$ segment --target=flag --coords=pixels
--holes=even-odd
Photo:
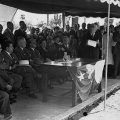
[[[105,62],[105,60],[101,60],[99,61],[94,64],[88,64],[83,66],[77,67],[74,66],[68,67],[68,70],[71,76],[73,81],[74,81],[74,83],[76,86],[77,92],[78,90],[79,97],[80,97],[82,101],[86,100],[97,87],[100,83],[102,79],[102,75],[103,69]]]

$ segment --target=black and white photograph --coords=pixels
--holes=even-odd
[[[0,0],[0,120],[120,120],[120,56],[119,58],[120,50],[120,0]]]

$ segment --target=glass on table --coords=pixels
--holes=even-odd
[[[70,55],[67,55],[67,59],[70,60]]]

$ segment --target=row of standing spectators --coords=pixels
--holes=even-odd
[[[109,40],[107,40],[107,31],[105,27],[104,26],[100,26],[96,23],[92,24],[88,24],[86,30],[86,25],[84,22],[82,25],[82,29],[78,29],[80,28],[79,24],[75,24],[74,27],[69,28],[69,25],[66,25],[66,30],[60,29],[59,27],[55,27],[54,30],[46,28],[42,30],[42,33],[39,28],[31,28],[30,34],[26,34],[27,27],[24,21],[20,21],[19,23],[20,27],[18,30],[14,30],[14,26],[12,22],[7,22],[7,27],[4,32],[2,32],[3,28],[1,24],[0,27],[0,43],[2,47],[3,51],[1,55],[0,53],[0,60],[4,60],[3,59],[2,57],[7,53],[11,52],[11,57],[13,50],[19,60],[21,60],[25,59],[30,60],[36,58],[40,58],[43,62],[52,60],[61,59],[63,58],[65,51],[71,57],[76,58],[76,57],[92,59],[106,59],[107,47],[108,49],[108,75],[109,77],[113,77],[115,78],[120,73],[119,69],[120,65],[120,53],[119,55],[120,47],[120,26],[115,27],[112,25],[110,25],[109,30],[110,31],[109,36]],[[10,79],[19,84],[19,88],[22,82],[22,78],[25,79],[26,77],[26,82],[28,86],[32,92],[33,93],[28,95],[31,97],[37,98],[37,97],[33,92],[34,87],[33,86],[31,87],[32,82],[34,82],[36,72],[31,68],[25,66],[24,70],[20,68],[19,67],[19,71],[17,68],[18,73],[15,72],[12,76],[14,79]],[[6,115],[6,117],[10,117],[11,116],[11,112],[9,104],[8,96],[6,92],[0,90],[0,95],[4,98],[2,102],[6,102],[6,105],[2,107],[2,110],[7,111],[8,107],[9,109],[9,115]],[[96,46],[90,46],[88,43],[89,40],[96,42]],[[11,88],[9,84],[8,89],[12,89]],[[13,58],[9,60],[12,62]],[[11,77],[10,75],[7,76]],[[16,79],[21,78],[18,80]],[[28,80],[29,77],[29,82]]]
[[[35,40],[37,44],[36,49],[38,49],[41,55],[44,59],[44,60],[51,59],[49,60],[54,60],[63,58],[64,52],[66,52],[72,57],[78,57],[87,58],[98,59],[105,58],[106,54],[106,44],[107,38],[106,29],[104,26],[100,26],[96,23],[92,24],[88,24],[86,27],[86,23],[83,23],[81,27],[83,28],[81,30],[79,24],[75,24],[74,27],[70,27],[69,25],[66,25],[66,29],[64,32],[64,29],[60,29],[59,27],[55,27],[52,31],[52,29],[44,28],[41,32],[39,28],[36,28],[32,27],[30,33],[31,34],[28,34],[26,33],[27,27],[24,21],[20,21],[19,23],[20,27],[18,30],[14,30],[14,27],[13,23],[11,22],[7,22],[7,30],[6,28],[2,35],[2,25],[0,25],[0,41],[4,49],[4,42],[7,41],[12,41],[14,45],[14,47],[17,47],[17,38],[20,36],[24,37],[27,43],[27,47],[29,47],[31,40],[33,39]],[[120,61],[118,56],[119,50],[119,40],[120,34],[119,36],[120,27],[118,26],[114,27],[113,25],[110,25],[110,36],[108,48],[109,48],[108,57],[110,57],[110,59],[108,59],[108,64],[110,65],[114,65],[115,70],[114,74],[116,77],[118,73],[119,61]],[[92,40],[97,42],[97,46],[95,47],[88,46],[87,42],[89,41],[87,40]],[[87,26],[87,30],[86,28]]]

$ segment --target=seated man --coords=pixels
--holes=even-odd
[[[0,120],[5,120],[3,119],[8,120],[10,120],[12,118],[11,107],[10,109],[9,95],[5,92],[1,90],[0,91],[0,113],[1,115]],[[1,79],[1,78],[0,77],[0,79]]]
[[[4,46],[4,50],[0,55],[0,76],[2,79],[1,78],[0,83],[1,89],[6,90],[9,94],[10,92],[11,97],[10,95],[10,98],[14,97],[12,96],[13,94],[15,98],[17,97],[16,94],[17,93],[21,86],[22,78],[20,75],[14,73],[13,70],[15,66],[15,56],[16,55],[12,54],[13,50],[13,46],[11,41],[8,41]],[[9,88],[11,89],[8,89]]]
[[[36,39],[31,38],[33,39],[29,40],[31,41],[29,46],[28,50],[30,54],[30,59],[33,60],[38,59],[42,61],[42,58],[39,51],[35,48],[37,47]]]
[[[24,66],[18,66],[16,70],[16,72],[22,76],[23,77],[23,81],[28,89],[28,91],[29,97],[36,98],[38,97],[35,95],[36,84],[35,86],[35,80],[37,76],[36,71],[29,65],[30,66],[26,66],[22,65]],[[30,55],[28,49],[26,49],[26,41],[24,37],[18,37],[17,42],[17,46],[14,51],[14,52],[16,55],[19,61],[24,60],[30,60]]]

